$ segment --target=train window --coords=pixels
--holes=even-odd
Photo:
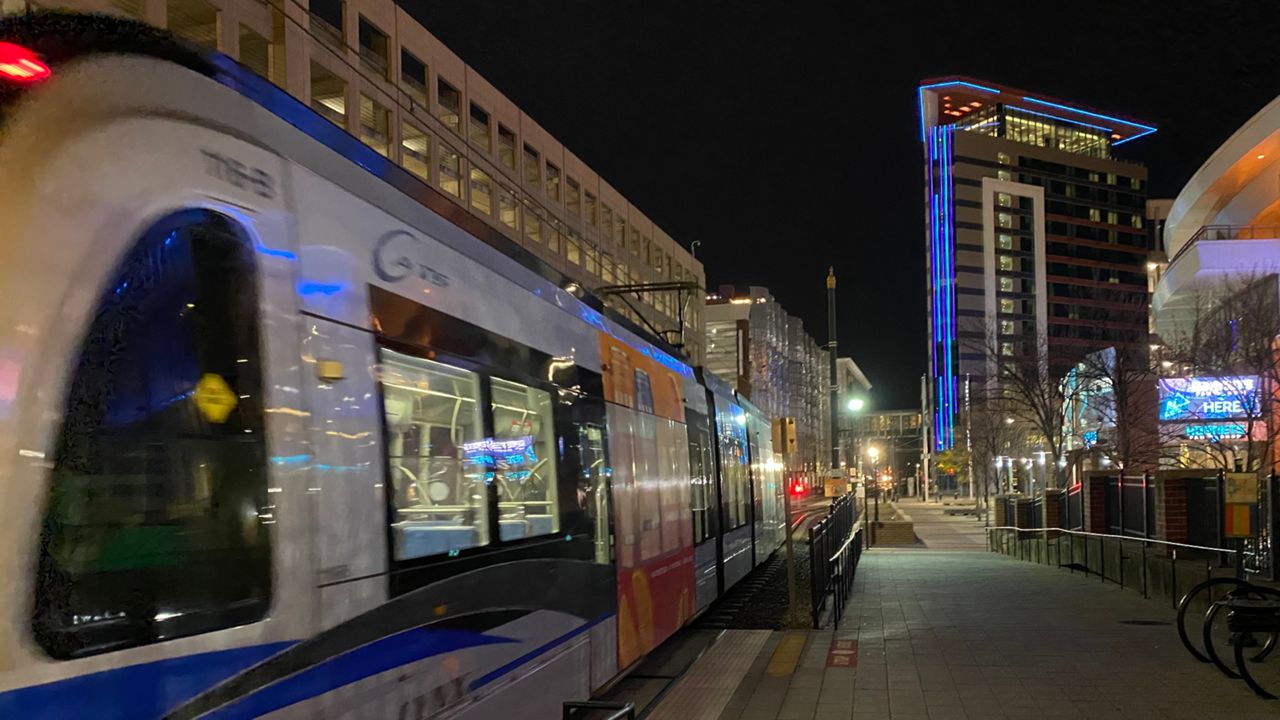
[[[194,210],[168,216],[150,228],[124,257],[102,296],[82,342],[72,374],[50,476],[51,489],[41,535],[33,621],[34,638],[53,658],[74,658],[242,625],[263,617],[271,594],[270,524],[276,521],[268,498],[256,279],[251,242],[229,218],[209,211]]]
[[[718,441],[720,446],[724,513],[727,523],[726,531],[745,525],[749,520],[748,506],[749,496],[747,465],[748,461],[744,427],[745,415],[736,405],[729,404],[729,410],[724,412],[717,409]]]
[[[689,450],[691,486],[691,505],[695,545],[715,535],[716,515],[714,505],[714,484],[711,440],[706,416],[693,410],[686,409],[686,418]]]
[[[513,540],[559,532],[559,516],[557,502],[557,451],[550,393],[544,390],[497,378],[492,379],[492,401],[494,434],[492,460],[493,484],[497,486],[499,501],[499,531],[502,540]]]
[[[383,349],[381,379],[386,427],[388,463],[394,515],[391,520],[395,559],[402,560],[451,553],[488,544],[488,493],[485,475],[488,465],[482,445],[483,431],[478,376],[465,370]]]

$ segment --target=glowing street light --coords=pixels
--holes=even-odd
[[[870,446],[867,451],[868,456],[869,456],[873,463],[877,460],[879,453],[879,449],[875,446]]]
[[[848,410],[852,412],[858,412],[862,410],[865,404],[864,399],[855,397],[849,400],[847,404]]]

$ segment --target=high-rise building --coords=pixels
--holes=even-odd
[[[727,285],[706,298],[706,368],[744,395],[771,419],[791,417],[796,420],[798,452],[787,459],[788,473],[815,481],[830,465],[830,385],[828,355],[805,330],[801,321],[787,313],[765,288],[753,286],[742,292]]]
[[[965,378],[974,384],[994,376],[998,357],[1039,358],[1046,374],[1061,374],[1088,352],[1118,344],[1146,342],[1148,296],[1146,267],[1150,245],[1146,224],[1147,168],[1112,156],[1116,147],[1156,131],[1152,125],[986,82],[957,77],[925,81],[918,90],[925,173],[929,374],[926,400],[934,450],[949,448],[956,442],[957,417],[963,410]]]
[[[599,293],[618,314],[679,347],[696,364],[702,363],[702,299],[705,276],[702,264],[580,158],[414,19],[412,13],[390,0],[27,0],[22,7],[109,13],[148,22],[202,48],[222,52],[279,86],[339,127],[421,179],[440,211],[472,234],[506,252],[532,258],[533,264],[589,290],[617,289]]]

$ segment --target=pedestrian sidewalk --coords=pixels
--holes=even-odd
[[[912,498],[905,498],[897,503],[898,507],[912,519],[918,542],[913,546],[896,546],[891,549],[916,549],[939,550],[985,551],[987,547],[985,532],[982,522],[969,515],[947,515],[946,510],[951,508],[935,503],[928,503]]]
[[[1259,700],[1245,686],[1190,658],[1179,644],[1170,609],[1117,588],[1054,569],[985,553],[872,550],[863,555],[847,616],[838,631],[726,631],[657,706],[650,717],[661,720],[905,720],[1078,718],[1083,719],[1256,720],[1280,718],[1280,704]]]

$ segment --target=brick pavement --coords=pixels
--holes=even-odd
[[[917,550],[867,551],[860,566],[852,604],[839,632],[772,633],[766,641],[736,642],[737,647],[758,646],[749,661],[737,659],[734,682],[726,683],[722,670],[733,652],[717,653],[714,645],[657,709],[661,716],[708,720],[804,720],[1070,718],[1142,720],[1146,718],[1259,720],[1280,717],[1280,702],[1260,701],[1243,685],[1190,658],[1180,644],[1173,625],[1125,625],[1126,620],[1173,622],[1167,606],[1075,574],[983,552]],[[733,685],[733,692],[709,692],[709,682],[718,688]],[[843,652],[831,653],[834,639]]]

